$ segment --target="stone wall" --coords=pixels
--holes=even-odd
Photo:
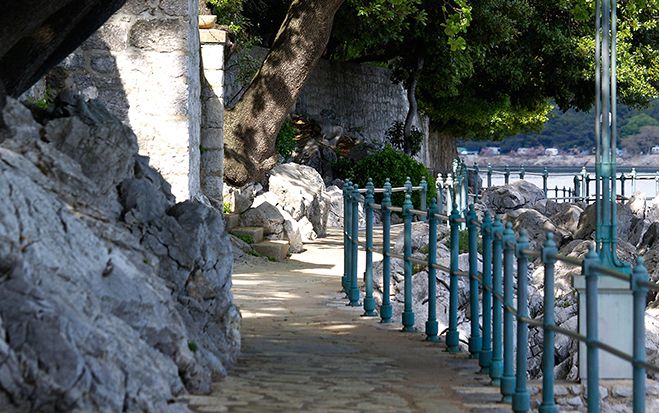
[[[117,116],[132,127],[138,137],[140,153],[149,156],[152,164],[171,183],[173,192],[179,201],[190,198],[200,192],[200,124],[201,120],[199,35],[197,18],[198,0],[128,0],[125,5],[61,65],[67,76],[69,85],[89,98],[98,98]]]
[[[396,121],[404,121],[409,106],[404,88],[399,84],[392,83],[390,70],[372,66],[343,63],[321,60],[308,80],[292,112],[308,116],[318,122],[328,138],[337,133],[350,134],[372,142],[381,143],[387,129]],[[225,102],[230,106],[236,102],[239,97],[242,86],[238,80],[239,66],[232,58],[226,68],[225,91]],[[423,131],[426,138],[419,154],[419,159],[425,163],[427,158],[426,142],[428,133],[428,121],[424,118],[417,126]],[[254,48],[252,54],[257,61],[263,61],[268,49]]]
[[[226,32],[213,29],[200,30],[202,75],[202,90],[201,94],[202,104],[201,137],[201,192],[208,197],[214,205],[221,210],[223,202],[224,144],[223,128],[224,124],[224,104],[223,100],[224,74],[224,49],[226,41]]]

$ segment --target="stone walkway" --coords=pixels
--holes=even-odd
[[[484,412],[511,411],[508,406],[498,404],[498,388],[486,385],[487,377],[476,374],[478,364],[464,354],[452,355],[445,352],[443,344],[426,343],[422,333],[401,333],[399,324],[381,325],[378,318],[361,318],[362,309],[346,307],[343,295],[339,293],[343,263],[341,234],[333,230],[329,237],[306,245],[307,251],[281,264],[261,261],[237,265],[234,271],[234,295],[242,313],[243,352],[238,364],[226,379],[216,384],[211,396],[187,396],[191,408],[198,412],[399,412],[439,412],[444,413],[474,411]]]

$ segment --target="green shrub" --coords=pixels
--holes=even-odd
[[[410,156],[387,145],[381,150],[355,163],[346,176],[354,183],[358,184],[360,188],[364,188],[369,178],[372,178],[376,188],[383,188],[386,178],[390,179],[392,187],[400,187],[404,186],[406,178],[410,177],[412,184],[417,187],[424,177],[428,183],[427,204],[429,208],[431,200],[436,196],[435,180],[428,169]],[[392,203],[396,206],[402,206],[406,195],[402,192],[392,194]],[[419,191],[414,191],[412,201],[415,208],[420,207],[420,198]],[[382,198],[378,193],[376,197],[376,202],[380,202]]]
[[[228,201],[224,201],[223,204],[223,212],[224,214],[228,214],[233,212],[232,210],[231,203]]]
[[[279,154],[285,159],[289,159],[291,156],[296,146],[295,136],[296,130],[292,123],[290,119],[286,119],[281,128],[278,134],[276,142],[276,149]]]
[[[412,156],[415,156],[420,151],[423,140],[423,133],[415,127],[412,127],[409,136],[405,136],[404,131],[404,122],[395,121],[385,134],[385,141],[391,144],[394,148]]]

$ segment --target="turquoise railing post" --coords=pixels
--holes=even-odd
[[[516,242],[514,233],[512,228],[512,224],[508,222],[503,234],[504,256],[504,321],[503,330],[504,336],[503,343],[503,374],[500,381],[502,397],[502,402],[511,403],[515,388],[515,380],[513,360],[514,347],[513,340],[514,335],[513,328],[513,314],[505,308],[511,308],[513,305],[513,270]]]
[[[555,303],[554,280],[556,257],[558,252],[553,233],[547,231],[546,236],[546,240],[543,245],[541,258],[544,265],[544,302],[543,333],[544,341],[543,350],[542,371],[548,374],[543,374],[542,403],[539,408],[539,413],[557,413],[557,408],[554,398],[554,381],[555,353],[554,349],[555,337],[555,332],[551,329],[555,324]]]
[[[438,219],[435,215],[439,213],[437,205],[433,200],[428,211],[429,230],[428,274],[428,319],[425,325],[427,341],[435,342],[439,341],[438,332],[438,326],[436,304],[436,270],[435,266],[437,263],[437,233]]]
[[[360,197],[359,188],[357,184],[353,185],[352,202],[352,223],[351,227],[352,233],[352,249],[351,270],[349,295],[350,305],[355,307],[360,305],[359,301],[360,297],[360,291],[358,283],[357,268],[358,264],[359,222],[359,207]]]
[[[525,170],[523,164],[520,169],[519,174],[520,180],[524,180],[525,176]]]
[[[412,225],[412,212],[410,211],[413,207],[410,194],[407,192],[403,206],[404,226],[404,309],[402,316],[403,332],[414,332],[414,315],[412,305],[412,267],[413,267],[411,259],[412,255],[412,239],[411,235]]]
[[[448,210],[448,208],[445,208],[444,204],[443,187],[442,180],[443,178],[441,173],[440,172],[437,176],[436,181],[436,194],[437,192],[436,198],[437,196],[436,201],[438,207],[438,211],[441,215],[446,213],[444,212]]]
[[[503,285],[502,275],[503,247],[503,234],[504,228],[501,220],[501,216],[497,215],[492,226],[493,246],[493,258],[492,262],[493,268],[493,297],[492,320],[493,327],[492,332],[492,359],[490,367],[490,377],[493,385],[500,385],[500,380],[502,376],[503,370],[502,337],[502,324],[503,320],[502,307]]]
[[[447,351],[452,352],[460,352],[459,341],[459,333],[457,329],[458,317],[458,282],[459,260],[459,237],[460,223],[457,221],[460,220],[460,214],[455,203],[450,216],[450,265],[449,304],[449,326],[446,338]]]
[[[365,296],[363,304],[364,310],[364,316],[375,316],[375,300],[373,294],[373,210],[372,205],[374,202],[374,186],[371,178],[369,178],[366,187],[367,191],[364,203],[364,207],[366,219],[366,267],[364,276],[365,286]]]
[[[469,349],[471,358],[479,358],[479,354],[482,349],[482,338],[480,332],[479,282],[477,278],[478,274],[478,249],[477,245],[478,239],[478,218],[474,208],[474,204],[470,204],[468,213],[466,214],[469,242],[469,283],[470,287],[469,291],[470,305],[470,328]]]
[[[621,172],[620,178],[621,186],[621,194],[624,199],[625,196],[625,182],[626,178],[624,172]]]
[[[588,413],[595,413],[600,411],[599,382],[599,370],[598,349],[594,344],[598,339],[599,335],[598,328],[598,275],[591,265],[599,263],[599,258],[592,245],[589,245],[589,251],[583,261],[582,266],[582,273],[585,277],[586,283],[586,333],[587,339],[586,344],[587,352],[586,356],[587,360],[587,409]]]
[[[489,374],[492,357],[492,344],[491,340],[492,324],[492,233],[492,222],[489,213],[485,212],[481,229],[483,248],[482,263],[482,279],[483,283],[482,290],[482,301],[483,305],[482,314],[483,319],[482,338],[483,342],[482,349],[479,356],[479,364],[482,373]]]
[[[645,311],[648,289],[645,283],[649,282],[649,276],[642,257],[638,257],[636,265],[632,274],[631,283],[634,299],[633,330],[634,337],[633,344],[633,356],[634,360],[633,373],[633,413],[641,413],[645,412],[645,393],[646,369],[640,363],[646,362],[645,343]]]
[[[351,217],[352,209],[352,205],[351,201],[352,195],[352,185],[349,180],[344,183],[343,191],[344,193],[344,273],[342,281],[343,290],[347,297],[350,289],[351,264],[352,252],[352,244],[351,239],[352,233],[351,229],[352,221]]]
[[[406,177],[406,180],[404,184],[405,189],[405,193],[411,196],[412,196],[413,188],[412,190],[413,186],[410,177]]]
[[[548,178],[549,174],[547,169],[546,166],[543,170],[543,176],[542,174],[543,180],[543,191],[546,199],[548,192]]]
[[[510,173],[510,169],[508,165],[505,166],[504,177],[504,181],[507,186],[509,183]]]
[[[516,246],[517,264],[517,342],[516,365],[516,388],[513,397],[512,406],[515,413],[526,413],[530,408],[530,394],[527,388],[527,365],[528,343],[528,322],[524,320],[529,317],[528,294],[528,257],[524,251],[529,247],[529,243],[526,230],[522,229]],[[553,374],[553,371],[546,373]]]
[[[477,163],[474,163],[475,178],[474,185],[474,203],[476,203],[479,198],[479,187],[480,169]]]
[[[488,163],[487,170],[487,185],[489,189],[492,185],[492,167],[490,163]]]
[[[382,204],[383,246],[383,283],[382,304],[380,309],[381,323],[392,323],[392,307],[390,299],[391,271],[390,243],[391,217],[391,212],[389,208],[392,206],[391,201],[391,185],[388,177],[385,183]]]
[[[427,208],[427,199],[428,185],[426,180],[424,176],[420,183],[420,209],[422,210],[426,210]],[[422,215],[421,220],[422,221],[426,221],[426,217]]]

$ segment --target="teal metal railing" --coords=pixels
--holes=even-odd
[[[579,170],[551,172],[546,167],[540,172],[527,171],[523,165],[513,170],[507,165],[502,169],[495,169],[489,163],[484,171],[476,162],[472,167],[468,167],[461,159],[454,161],[453,172],[445,175],[437,174],[437,184],[443,189],[455,183],[466,188],[471,186],[472,190],[469,196],[472,200],[479,200],[483,189],[492,187],[494,176],[505,185],[510,184],[511,178],[523,180],[534,176],[537,183],[542,178],[542,189],[548,199],[564,202],[581,202],[592,203],[595,199],[595,192],[596,178],[594,170],[587,170],[585,166]],[[633,167],[627,172],[620,172],[614,179],[620,183],[617,196],[619,200],[629,200],[627,191],[632,194],[636,192],[641,181],[654,182],[654,196],[659,196],[659,171],[651,172],[637,172],[637,167]],[[551,185],[553,180],[558,178],[564,182],[559,185]],[[564,183],[566,178],[571,178],[572,184],[567,187]],[[483,187],[480,186],[477,176],[483,178]],[[649,192],[648,196],[652,197]]]
[[[645,352],[645,308],[648,289],[659,290],[659,285],[650,281],[642,258],[638,258],[631,275],[602,265],[595,250],[591,247],[584,260],[559,254],[553,233],[548,232],[543,246],[538,250],[530,249],[528,237],[523,228],[516,236],[511,223],[504,224],[500,216],[492,218],[486,213],[480,221],[472,204],[461,213],[456,202],[464,193],[459,179],[447,195],[453,200],[450,215],[441,213],[437,200],[432,200],[428,208],[424,205],[426,185],[413,186],[408,179],[404,187],[392,188],[388,180],[378,189],[370,179],[364,190],[346,181],[344,188],[344,270],[342,285],[351,306],[360,306],[360,287],[357,274],[360,246],[365,254],[364,293],[364,316],[379,316],[383,323],[392,323],[391,284],[391,259],[396,258],[404,261],[404,302],[401,323],[405,332],[414,332],[415,318],[412,303],[412,264],[425,266],[428,271],[429,292],[436,291],[436,270],[449,273],[448,328],[444,338],[448,352],[459,352],[458,314],[459,276],[469,279],[470,330],[468,348],[471,358],[478,360],[481,371],[490,375],[492,385],[499,386],[503,401],[510,403],[515,412],[528,412],[531,407],[527,378],[528,335],[530,326],[541,327],[544,333],[542,371],[547,372],[542,379],[542,399],[539,411],[545,413],[558,411],[554,395],[554,342],[556,334],[563,334],[586,344],[587,388],[587,412],[598,412],[600,408],[598,353],[602,350],[630,363],[633,368],[633,412],[645,412],[645,379],[648,371],[659,372],[659,366],[647,362]],[[629,354],[600,340],[598,329],[598,284],[605,276],[626,282],[633,296],[633,353]],[[554,268],[558,261],[580,267],[582,276],[586,278],[585,303],[586,335],[557,326],[555,318]],[[544,266],[544,314],[541,319],[529,317],[528,276],[528,261],[538,257]],[[412,222],[414,218],[428,221],[428,253],[426,261],[412,256]],[[428,316],[425,326],[426,341],[439,342],[436,294],[430,293],[427,300]],[[391,216],[392,212],[403,216],[404,246],[402,256],[391,251]],[[450,262],[442,263],[437,260],[437,234],[440,223],[448,223],[450,227]],[[373,293],[373,256],[374,252],[382,253],[382,302],[378,312]],[[468,231],[469,270],[463,271],[458,267],[460,231],[465,225]],[[382,250],[374,249],[374,213],[380,211],[382,230]],[[391,195],[395,192],[406,192],[403,206],[391,206]],[[364,212],[365,242],[360,242],[359,213],[360,204]],[[414,191],[420,191],[422,207],[415,210],[411,196]],[[513,302],[515,260],[517,265],[517,304]],[[478,270],[478,239],[482,242],[482,271]],[[383,194],[381,204],[375,203],[375,193]],[[515,319],[518,327],[512,330]]]

